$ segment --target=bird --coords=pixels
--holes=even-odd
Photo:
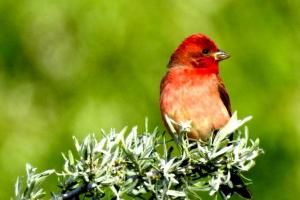
[[[219,72],[219,62],[230,57],[228,53],[219,49],[213,40],[203,34],[199,33],[188,36],[175,50],[171,56],[168,65],[168,69],[160,84],[160,110],[164,123],[169,130],[166,120],[166,116],[176,122],[175,129],[179,132],[179,124],[182,122],[190,122],[190,129],[187,134],[188,138],[195,140],[207,141],[211,134],[225,126],[229,121],[232,114],[230,100],[229,96]],[[251,194],[247,189],[239,175],[233,173],[232,182],[240,186],[236,188],[230,188],[225,185],[221,186],[220,191],[221,195],[226,196],[230,196],[235,192],[247,199],[251,199]]]
[[[165,115],[177,122],[191,121],[191,130],[188,134],[188,138],[199,139],[205,142],[212,132],[221,128],[229,121],[231,114],[230,100],[224,84],[219,74],[219,62],[230,57],[229,54],[219,49],[210,38],[203,34],[193,34],[185,39],[178,47],[171,56],[168,66],[168,70],[161,82],[160,89],[160,109],[164,121]]]

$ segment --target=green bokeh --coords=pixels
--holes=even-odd
[[[298,199],[300,192],[300,123],[299,119],[300,107],[300,16],[298,0],[281,1],[277,0],[222,0],[218,1],[202,0],[183,1],[179,0],[156,0],[150,1],[124,0],[106,1],[102,0],[46,1],[33,0],[17,1],[1,0],[0,5],[0,151],[0,199],[9,199],[13,194],[13,185],[18,175],[24,174],[26,161],[42,170],[48,168],[60,169],[63,162],[59,154],[72,147],[72,134],[82,139],[87,133],[98,132],[102,128],[107,130],[112,126],[119,130],[123,127],[137,125],[143,129],[145,116],[149,117],[150,127],[162,127],[159,110],[159,83],[166,70],[166,65],[170,55],[176,46],[188,35],[200,32],[205,33],[215,40],[219,47],[231,53],[232,58],[221,63],[221,73],[231,98],[233,110],[238,110],[240,118],[251,115],[255,118],[249,123],[251,138],[259,137],[266,154],[260,157],[255,168],[248,175],[255,181],[251,188],[254,199]],[[47,187],[56,188],[50,182]]]

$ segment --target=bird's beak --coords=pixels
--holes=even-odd
[[[213,55],[215,59],[215,60],[219,61],[224,60],[230,57],[230,55],[229,54],[224,52],[225,51],[219,50],[213,54]]]

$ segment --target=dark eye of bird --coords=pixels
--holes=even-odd
[[[203,49],[202,52],[202,54],[207,55],[209,53],[209,49]]]

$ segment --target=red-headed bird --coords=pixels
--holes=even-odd
[[[219,74],[219,70],[218,65],[220,61],[229,58],[229,54],[219,50],[213,41],[203,34],[194,34],[185,39],[179,46],[171,56],[168,66],[168,71],[161,83],[160,102],[161,112],[164,120],[165,115],[177,122],[191,121],[191,132],[187,135],[191,138],[205,141],[212,132],[223,127],[228,121],[231,115],[231,111],[229,98],[222,80]]]
[[[165,116],[166,115],[173,120],[178,123],[187,121],[191,121],[191,129],[187,137],[206,141],[213,132],[225,126],[231,116],[231,109],[229,97],[219,73],[219,62],[230,57],[228,54],[220,50],[213,41],[203,34],[194,34],[185,39],[179,46],[172,55],[169,62],[167,73],[161,82],[160,91],[160,105],[161,113],[166,125]],[[232,173],[231,180],[234,185],[239,185],[239,187],[231,188],[223,184],[220,189],[222,196],[230,196],[235,192],[250,200],[251,195],[238,174]],[[178,131],[179,127],[175,127]]]

